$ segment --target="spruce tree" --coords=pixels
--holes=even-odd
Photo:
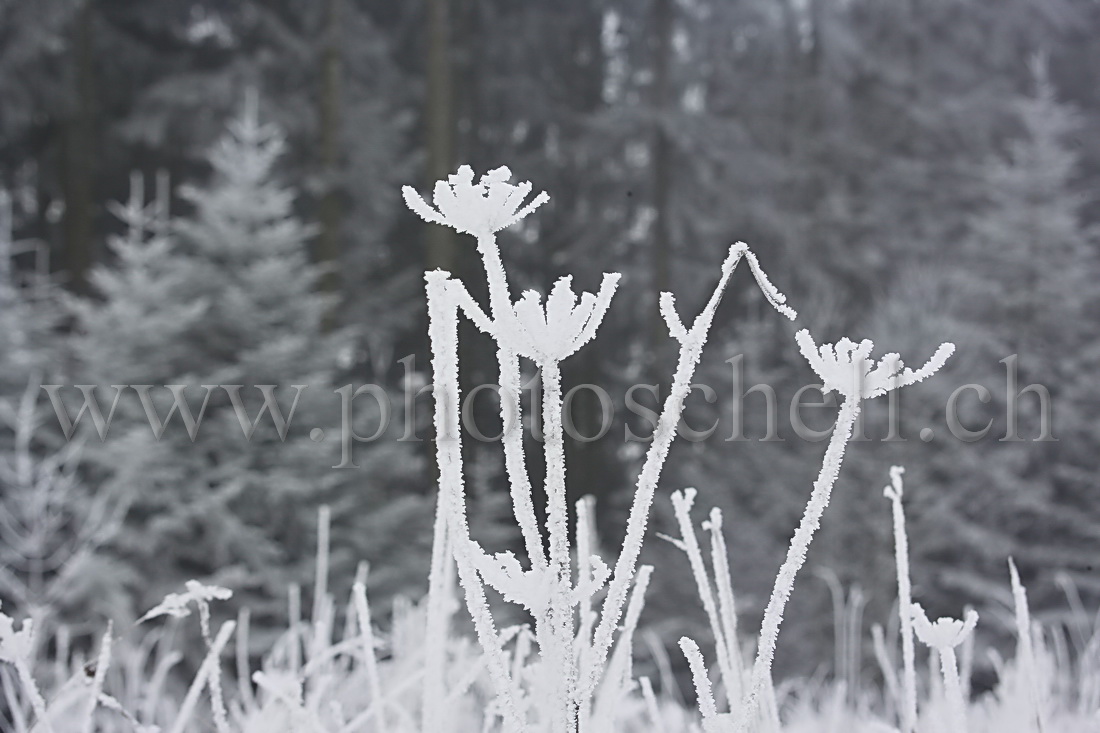
[[[1088,310],[1097,270],[1096,252],[1080,214],[1084,199],[1076,181],[1079,153],[1073,148],[1073,135],[1079,124],[1075,110],[1059,100],[1041,59],[1032,65],[1033,90],[1011,102],[1013,131],[1000,152],[979,173],[981,199],[970,221],[970,234],[961,244],[961,265],[952,275],[959,318],[960,364],[966,364],[965,381],[981,383],[991,391],[990,404],[981,406],[972,391],[959,401],[965,428],[979,431],[993,417],[989,434],[977,443],[951,441],[923,471],[942,489],[913,513],[919,546],[940,566],[936,584],[948,595],[963,587],[979,599],[985,592],[983,579],[1003,577],[1007,557],[1014,554],[1036,607],[1060,607],[1065,601],[1055,579],[1064,571],[1084,578],[1092,572],[1100,543],[1100,507],[1095,498],[1095,453],[1086,437],[1097,433],[1090,416],[1097,406],[1093,378],[1096,331]]]
[[[356,450],[358,468],[333,469],[340,462],[338,385],[341,351],[351,339],[347,330],[325,331],[325,315],[335,303],[317,287],[323,270],[310,262],[307,243],[316,230],[294,214],[295,190],[277,181],[276,168],[286,143],[276,126],[260,123],[256,99],[253,95],[206,158],[213,172],[208,185],[182,187],[181,194],[190,210],[167,227],[141,221],[112,245],[117,262],[92,274],[99,299],[75,302],[80,334],[76,347],[86,383],[96,383],[105,414],[110,408],[114,384],[153,386],[124,392],[107,441],[91,436],[104,488],[125,496],[132,506],[117,550],[132,563],[145,585],[135,590],[139,612],[192,576],[234,588],[236,601],[252,608],[255,628],[282,619],[288,582],[311,583],[317,509],[323,502],[333,505],[334,571],[349,577],[357,559],[380,561],[379,552],[413,521],[431,521],[418,497],[387,498],[416,467],[406,445],[387,440]],[[182,392],[197,425],[190,431],[182,408],[173,414],[169,385],[186,385]],[[360,398],[353,407],[363,422],[378,425],[373,400]],[[273,385],[268,406],[259,385]],[[159,420],[166,426],[158,438],[150,426]],[[420,554],[410,548],[406,558],[415,564]],[[360,423],[359,434],[374,432]]]

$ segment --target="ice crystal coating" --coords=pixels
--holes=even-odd
[[[31,619],[25,619],[17,632],[15,628],[15,624],[13,619],[0,611],[0,661],[16,664],[24,662],[30,658],[33,650],[33,625]]]
[[[437,181],[433,191],[434,208],[424,201],[411,186],[403,186],[402,191],[407,206],[426,221],[452,227],[457,231],[479,237],[487,236],[503,229],[525,217],[550,199],[545,192],[541,192],[527,204],[522,205],[532,188],[529,182],[515,184],[507,183],[512,174],[508,167],[503,166],[485,173],[475,185],[473,169],[464,164],[445,181]]]
[[[232,591],[224,587],[204,585],[193,579],[185,583],[186,591],[182,593],[172,593],[165,597],[162,602],[152,609],[139,619],[139,623],[161,616],[171,616],[175,618],[183,618],[189,616],[191,612],[189,605],[193,603],[200,607],[204,606],[213,600],[226,600],[232,596]]]
[[[845,337],[835,344],[822,344],[819,348],[814,342],[808,330],[802,329],[795,334],[801,352],[822,380],[824,392],[836,391],[848,398],[855,399],[876,397],[898,388],[918,382],[936,373],[954,352],[954,344],[948,342],[942,343],[924,365],[916,371],[906,368],[898,353],[885,354],[877,363],[869,359],[874,343],[866,338],[858,344]]]
[[[975,627],[978,620],[978,613],[972,609],[968,611],[964,620],[953,619],[948,617],[942,617],[934,622],[930,622],[920,604],[914,603],[911,607],[914,629],[918,638],[926,645],[941,652],[955,647],[962,643]]]
[[[509,346],[518,353],[541,363],[562,360],[573,353],[593,337],[596,329],[606,313],[620,277],[618,273],[605,275],[597,294],[582,292],[579,302],[571,287],[571,276],[562,277],[554,285],[544,307],[541,294],[533,290],[526,290],[510,311],[502,314],[494,323],[494,330],[499,340]]]

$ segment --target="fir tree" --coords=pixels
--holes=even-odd
[[[76,345],[87,383],[96,383],[106,413],[115,392],[105,385],[153,385],[142,399],[130,389],[121,397],[110,437],[101,444],[92,437],[105,488],[126,495],[132,506],[118,550],[138,567],[139,577],[156,580],[137,592],[138,611],[192,576],[234,588],[237,600],[249,604],[260,627],[282,615],[286,584],[311,577],[317,505],[333,505],[335,570],[349,576],[356,559],[381,561],[377,550],[424,513],[416,496],[387,501],[384,493],[415,469],[415,461],[401,443],[359,448],[355,460],[360,470],[332,468],[340,462],[338,384],[340,355],[351,335],[347,330],[325,331],[322,321],[335,303],[317,287],[323,270],[309,261],[307,243],[315,229],[294,215],[295,190],[276,181],[275,169],[285,146],[279,129],[260,122],[254,95],[207,157],[214,174],[207,186],[186,186],[180,192],[192,210],[167,228],[148,221],[132,222],[130,235],[112,242],[117,265],[96,270],[92,279],[101,299],[75,302],[81,333]],[[182,406],[174,415],[168,385],[187,385],[181,392],[196,423],[190,425]],[[377,427],[371,399],[355,402],[355,414]],[[149,412],[167,427],[155,438]],[[267,408],[258,385],[274,385]],[[414,564],[420,555],[411,547],[405,556]],[[399,575],[410,567],[393,564]]]
[[[981,383],[991,391],[990,405],[980,406],[971,393],[959,402],[965,428],[980,431],[992,417],[989,434],[978,443],[950,441],[927,470],[933,484],[944,484],[940,492],[930,487],[926,505],[915,507],[918,538],[928,532],[924,550],[942,565],[936,585],[951,595],[963,588],[977,599],[985,594],[983,579],[996,571],[1014,554],[1038,608],[1059,606],[1064,601],[1055,580],[1060,572],[1090,574],[1100,545],[1100,508],[1095,499],[1095,451],[1082,451],[1080,438],[1096,431],[1087,417],[1096,406],[1093,371],[1096,332],[1088,313],[1098,263],[1080,212],[1085,200],[1076,181],[1078,157],[1071,138],[1079,124],[1075,110],[1059,101],[1042,59],[1032,62],[1033,91],[1012,101],[1011,110],[1016,129],[999,156],[992,158],[979,174],[981,201],[970,221],[971,235],[962,243],[961,266],[952,273],[962,360],[969,364],[964,381]]]

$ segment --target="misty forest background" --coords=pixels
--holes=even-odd
[[[731,241],[746,240],[819,341],[866,336],[916,362],[945,339],[960,346],[944,373],[901,398],[901,441],[886,441],[885,404],[868,404],[864,441],[852,445],[814,553],[790,608],[776,668],[791,674],[831,666],[835,618],[888,621],[896,593],[888,503],[881,497],[890,464],[904,464],[915,591],[932,617],[982,609],[981,646],[1005,643],[1012,629],[1006,559],[1014,555],[1037,617],[1055,624],[1100,601],[1100,323],[1096,224],[1100,217],[1100,3],[1089,0],[559,0],[555,2],[338,0],[8,0],[0,5],[0,238],[10,251],[0,260],[0,385],[2,389],[0,595],[4,609],[91,634],[108,618],[130,622],[190,577],[228,586],[252,610],[253,644],[262,651],[285,620],[288,584],[311,585],[317,506],[332,505],[334,592],[345,592],[359,559],[370,561],[372,605],[425,592],[434,492],[429,396],[416,399],[414,426],[404,424],[401,388],[430,382],[422,271],[440,267],[462,276],[476,297],[486,286],[470,241],[414,218],[399,200],[403,183],[423,190],[464,163],[481,172],[504,164],[552,198],[527,227],[500,234],[512,281],[544,291],[562,273],[592,291],[602,271],[622,271],[625,284],[596,340],[567,364],[566,382],[602,385],[616,400],[616,423],[600,441],[568,444],[570,497],[595,494],[604,557],[617,549],[643,444],[623,441],[626,389],[668,379],[671,342],[656,311],[656,292],[672,289],[689,313],[708,288]],[[754,628],[825,447],[793,436],[786,406],[813,374],[794,348],[793,326],[777,318],[742,272],[721,308],[696,381],[715,388],[716,403],[694,392],[685,419],[696,428],[723,421],[709,441],[675,443],[661,490],[697,487],[700,507],[722,507],[744,628]],[[284,444],[267,423],[246,442],[224,394],[213,397],[194,445],[176,420],[156,442],[134,391],[123,396],[106,442],[84,424],[68,447],[41,384],[96,384],[106,409],[116,384],[188,384],[196,411],[204,384],[310,384]],[[708,633],[683,554],[655,534],[674,529],[668,502],[659,498],[643,561],[657,565],[643,623],[662,642]],[[473,533],[493,549],[521,549],[509,513],[499,444],[467,442]],[[382,384],[394,395],[394,425],[387,437],[354,447],[357,469],[337,469],[338,386]],[[134,170],[143,173],[144,202],[154,201],[157,171],[169,174],[173,225],[131,230],[123,220]],[[1049,389],[1056,442],[1040,441],[1036,394],[1020,397],[1017,441],[1005,440],[1009,371],[1022,387],[1037,381]],[[994,422],[989,436],[971,444],[948,437],[943,412],[952,390],[966,383],[990,389],[988,405],[970,389],[958,403],[967,428]],[[465,388],[495,380],[490,342],[470,333],[463,355]],[[777,392],[778,440],[769,440],[764,394],[744,398],[744,440],[726,441],[738,427],[732,397],[763,381]],[[583,392],[573,404],[580,434],[598,432],[599,404]],[[493,395],[481,393],[475,413],[483,433],[498,432]],[[359,434],[373,433],[378,410],[369,396],[355,402]],[[810,427],[827,428],[831,409],[806,410]],[[35,500],[46,481],[63,501]],[[326,442],[308,439],[316,425],[329,427]],[[216,147],[234,117],[233,145]],[[247,125],[250,98],[264,127]],[[79,392],[61,390],[74,415]]]

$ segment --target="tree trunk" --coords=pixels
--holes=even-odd
[[[320,287],[324,292],[338,293],[341,285],[338,265],[341,259],[341,227],[343,215],[340,199],[339,180],[341,144],[342,62],[341,56],[340,17],[342,0],[328,0],[326,25],[321,63],[321,91],[319,103],[319,164],[323,188],[319,202],[319,216],[320,230],[316,244],[317,260],[329,268],[322,277]],[[325,320],[326,329],[332,326],[330,313]]]
[[[659,309],[660,292],[670,290],[671,278],[671,229],[670,225],[671,161],[671,147],[667,131],[669,76],[671,57],[671,38],[673,30],[673,0],[655,0],[653,20],[654,58],[652,169],[653,201],[655,215],[652,248],[652,308],[650,329],[651,343],[650,354],[657,374],[661,374],[662,358],[667,346],[668,336]]]
[[[427,13],[426,96],[425,100],[426,178],[428,187],[454,172],[453,130],[449,0],[428,0]],[[429,270],[437,268],[453,272],[456,262],[454,236],[448,227],[429,225],[426,230],[425,266]]]
[[[61,178],[65,206],[63,224],[63,267],[67,269],[69,286],[74,292],[85,293],[87,288],[87,273],[92,264],[92,188],[95,110],[95,96],[92,37],[93,7],[92,0],[87,0],[75,15],[72,31],[71,82],[72,103],[63,125],[62,154],[61,158],[62,172]]]

